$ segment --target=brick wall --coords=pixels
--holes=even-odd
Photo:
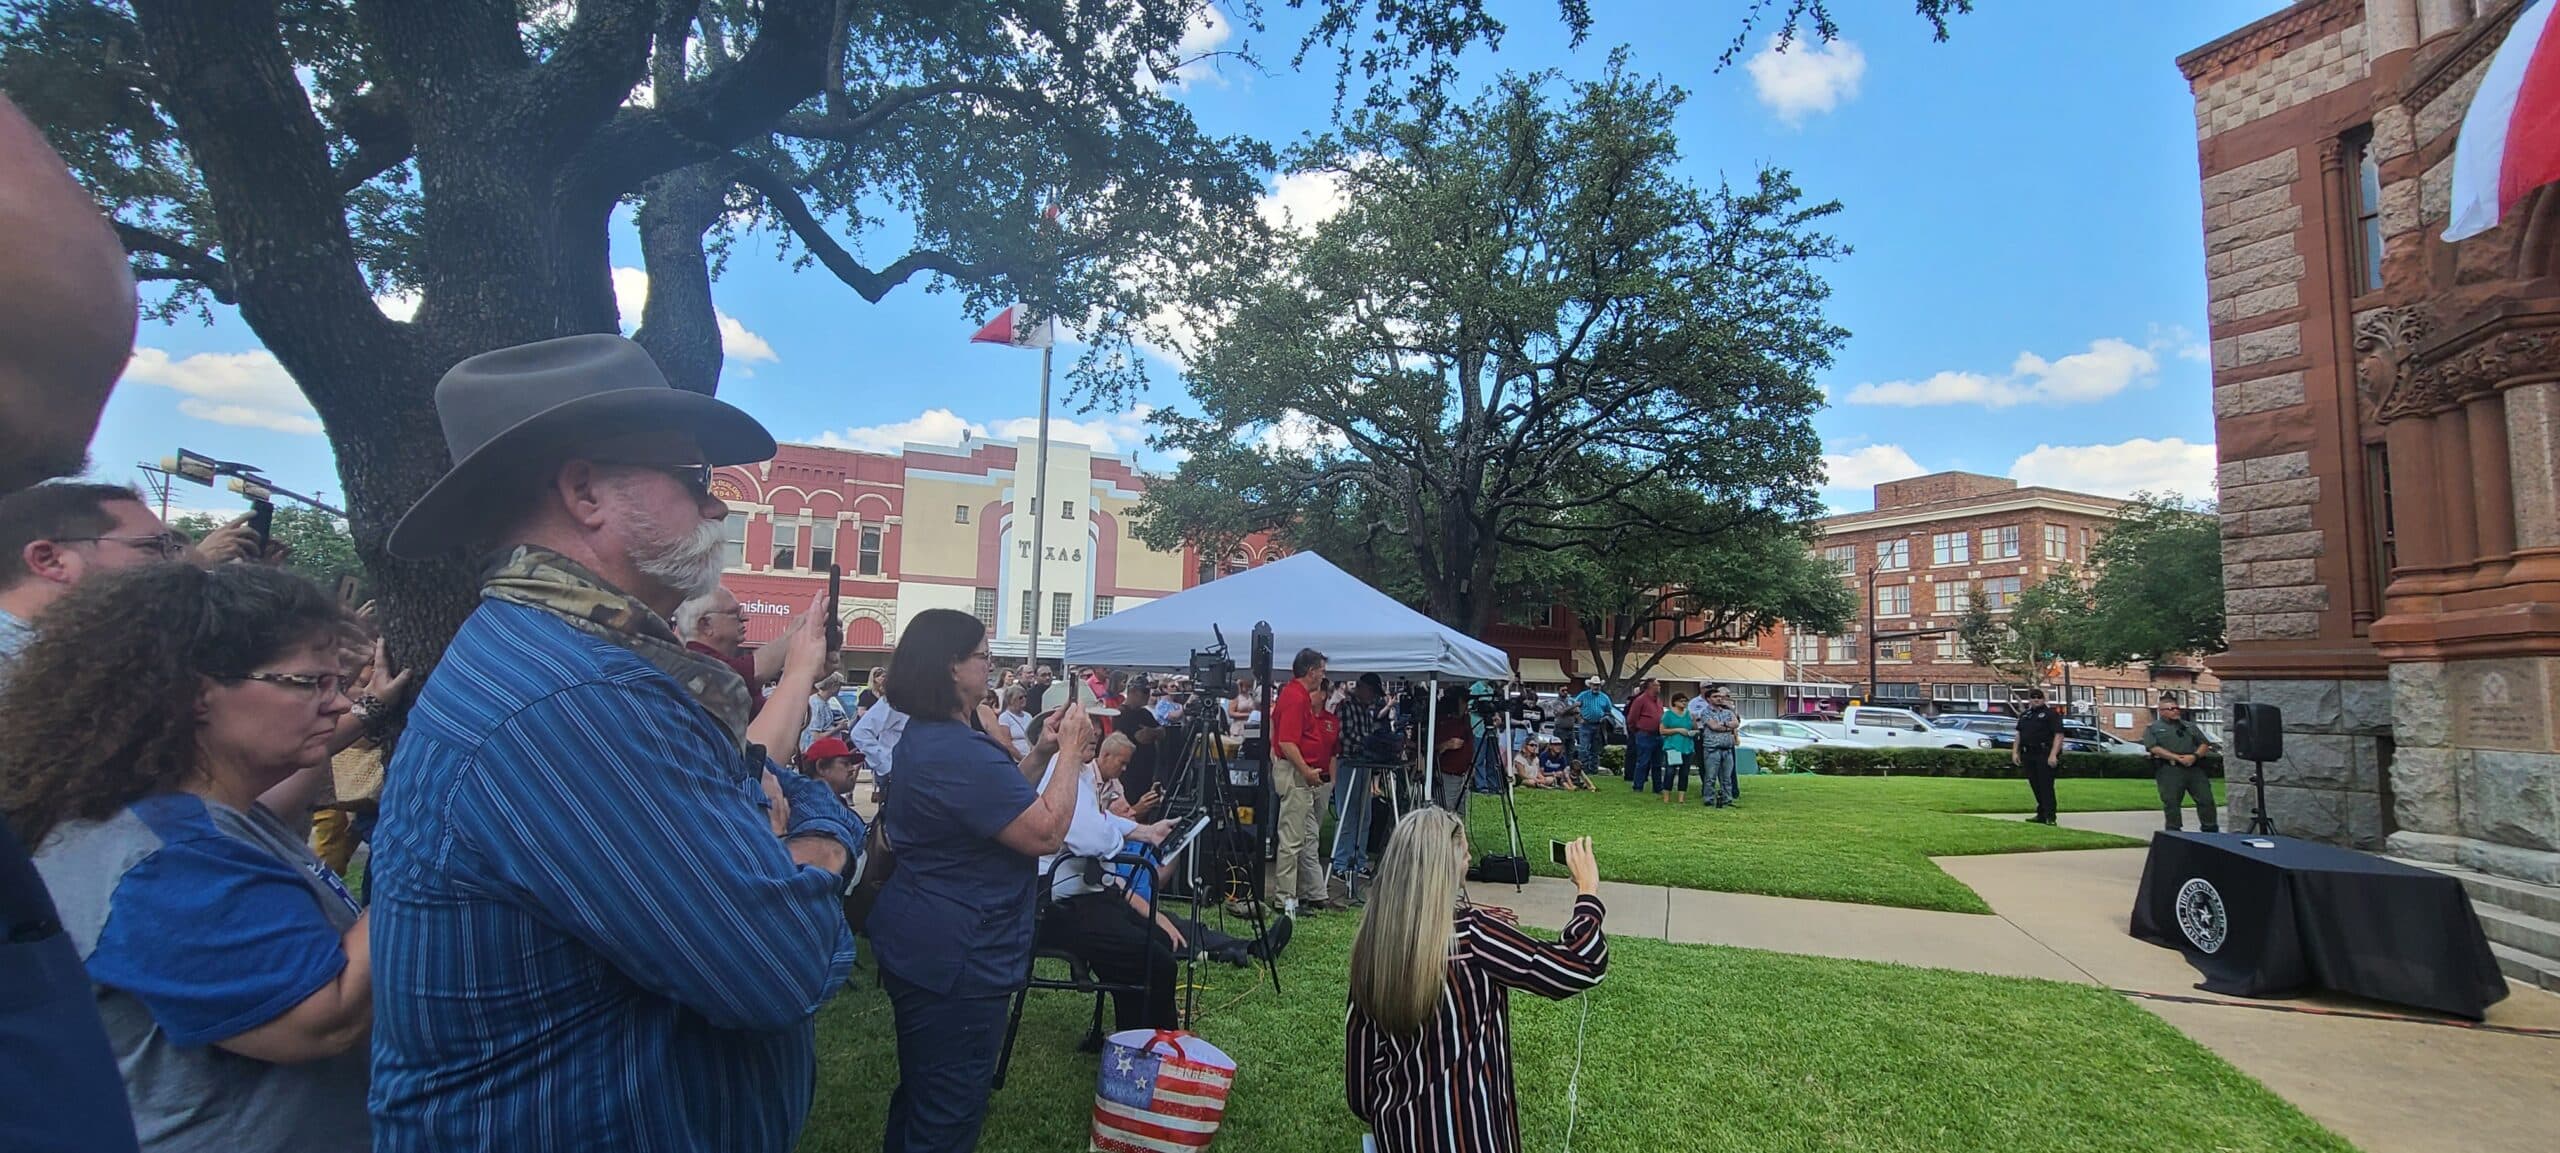
[[[1942,472],[1924,476],[1882,483],[1874,486],[1874,505],[1877,510],[1895,509],[2011,492],[2018,488],[2016,480],[1962,472]]]
[[[2367,74],[2363,24],[2357,23],[2342,27],[2241,68],[2233,69],[2198,86],[2196,93],[2196,118],[2199,141],[2280,112],[2360,80]]]
[[[2325,553],[2325,534],[2313,524],[2322,481],[2311,474],[2309,453],[2291,452],[2221,463],[2219,475],[2227,639],[2232,642],[2311,638],[2319,634],[2319,615],[2329,607],[2329,590],[2315,575],[2316,559]]]

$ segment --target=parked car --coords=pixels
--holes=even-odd
[[[1980,734],[1988,738],[1993,749],[2007,749],[2015,744],[2018,723],[2015,717],[1997,714],[1978,713],[1942,714],[1930,719],[1939,728]]]
[[[2121,738],[2092,725],[2067,721],[2063,728],[2066,752],[2093,752],[2139,756],[2147,755],[2147,750],[2138,743]]]
[[[1832,724],[1841,722],[1842,714],[1836,710],[1810,709],[1800,709],[1782,715],[1779,719]]]
[[[1933,727],[1916,712],[1909,709],[1859,705],[1846,708],[1840,724],[1842,735],[1874,746],[1893,747],[1956,748],[1988,749],[1992,746],[1989,738],[1981,733]]]
[[[1737,732],[1740,746],[1764,752],[1783,752],[1814,745],[1862,748],[1875,747],[1866,742],[1848,738],[1831,725],[1788,719],[1755,719],[1744,721]]]

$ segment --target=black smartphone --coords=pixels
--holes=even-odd
[[[258,501],[253,504],[249,525],[255,536],[258,554],[262,557],[270,540],[274,507],[272,503],[267,501]]]
[[[337,597],[343,608],[353,609],[357,606],[358,577],[353,573],[342,573],[337,582]]]
[[[1567,864],[1567,842],[1560,840],[1550,840],[1551,858],[1556,865],[1562,866]]]
[[[839,565],[830,564],[828,575],[825,624],[828,650],[833,652],[842,649],[843,633],[839,608],[841,569]]]

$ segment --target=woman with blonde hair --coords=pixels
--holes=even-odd
[[[1595,863],[1588,837],[1568,844],[1567,862],[1579,895],[1561,942],[1544,942],[1520,932],[1507,912],[1465,903],[1461,891],[1469,850],[1464,822],[1449,810],[1429,806],[1411,811],[1398,823],[1378,869],[1352,953],[1345,1076],[1350,1111],[1369,1125],[1380,1153],[1416,1151],[1515,1153],[1520,1147],[1508,1023],[1508,991],[1517,988],[1556,1000],[1590,989],[1606,975],[1608,957]]]

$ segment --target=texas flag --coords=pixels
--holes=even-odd
[[[1034,323],[1029,322],[1024,307],[1018,304],[1006,308],[973,335],[971,342],[997,343],[1022,348],[1048,348],[1054,343],[1055,321],[1050,319]]]
[[[2451,222],[2443,238],[2450,243],[2496,228],[2502,217],[2533,189],[2560,180],[2560,28],[2554,18],[2555,0],[2539,0],[2521,13],[2491,61],[2465,117],[2457,143],[2451,186]]]

